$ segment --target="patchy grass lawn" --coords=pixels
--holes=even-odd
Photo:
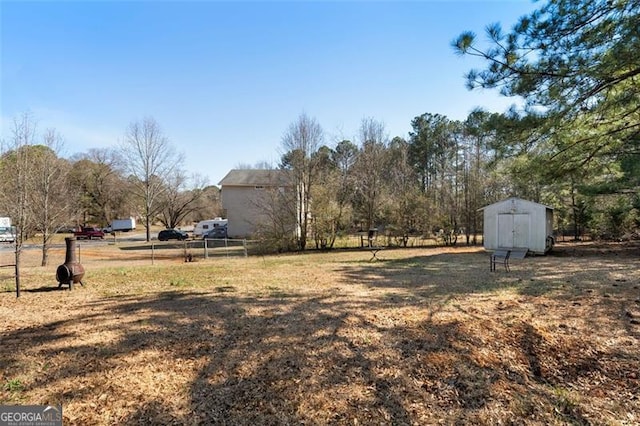
[[[32,267],[25,273],[21,298],[8,291],[0,293],[0,404],[62,404],[65,424],[216,424],[245,425],[308,424],[583,424],[628,425],[640,423],[640,252],[637,246],[561,245],[554,255],[513,261],[511,271],[489,272],[488,256],[479,249],[401,249],[380,251],[381,262],[369,262],[369,251],[318,253],[140,265],[123,254],[109,261],[84,257],[85,285],[72,291],[58,290],[55,278],[56,261],[48,268]]]

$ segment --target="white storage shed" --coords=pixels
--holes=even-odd
[[[484,230],[483,241],[485,250],[495,250],[499,248],[525,248],[536,254],[543,254],[551,250],[554,242],[553,235],[553,208],[548,206],[518,198],[513,197],[508,199],[483,207],[484,223]]]

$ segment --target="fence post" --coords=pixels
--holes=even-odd
[[[152,265],[154,265],[155,249],[155,243],[152,242],[151,245],[151,261]]]
[[[20,257],[19,253],[20,254],[17,243],[16,241],[15,256],[15,266],[14,264],[15,271],[16,293],[16,297],[19,298],[20,296]]]
[[[208,239],[204,238],[206,239],[203,239],[204,247],[204,255],[205,259],[208,259]]]

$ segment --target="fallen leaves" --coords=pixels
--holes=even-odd
[[[448,250],[387,250],[384,262],[370,263],[359,253],[332,253],[274,258],[207,262],[120,270],[93,268],[91,284],[73,291],[27,292],[18,303],[12,294],[0,293],[0,312],[6,320],[0,326],[0,384],[20,382],[21,388],[0,387],[0,403],[62,403],[66,424],[456,424],[501,424],[632,423],[640,417],[640,394],[637,314],[637,284],[640,280],[635,257],[588,252],[578,257],[537,257],[519,262],[510,273],[489,273],[484,253]],[[183,275],[188,285],[175,287],[168,278]],[[308,270],[315,271],[311,280],[304,280]]]

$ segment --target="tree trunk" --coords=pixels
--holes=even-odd
[[[41,266],[44,266],[43,267],[48,265],[49,248],[49,234],[45,231],[44,233],[43,231],[42,247],[42,251]]]
[[[145,219],[146,233],[146,242],[150,242],[151,237],[150,236],[150,218],[148,213],[148,211]]]

